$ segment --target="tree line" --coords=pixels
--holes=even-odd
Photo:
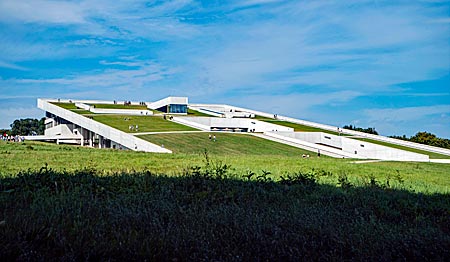
[[[345,129],[347,129],[362,132],[371,134],[378,135],[378,133],[375,129],[375,127],[371,127],[365,128],[358,127],[351,125],[346,125],[342,127]]]
[[[23,119],[17,119],[11,124],[10,125],[11,129],[0,129],[1,135],[5,134],[14,136],[19,135],[23,136],[36,135],[42,135],[44,134],[45,126],[45,117],[44,117],[40,119],[41,120],[29,118]]]
[[[414,142],[427,145],[445,148],[450,149],[450,139],[440,138],[438,137],[434,134],[427,132],[423,131],[425,132],[419,132],[409,138],[404,135],[402,136],[389,136],[389,137],[402,140]]]

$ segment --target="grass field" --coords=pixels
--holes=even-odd
[[[188,145],[180,145],[172,148],[175,152],[180,151],[186,153],[164,154],[157,154],[127,151],[101,149],[92,149],[83,147],[32,142],[18,143],[0,143],[0,175],[5,176],[12,176],[21,171],[30,169],[37,170],[47,163],[50,168],[59,171],[74,171],[86,168],[94,169],[106,175],[112,172],[119,171],[127,172],[148,170],[155,173],[174,175],[178,174],[188,167],[200,165],[204,162],[203,152],[206,148],[211,159],[230,165],[237,177],[244,177],[249,170],[260,174],[263,170],[271,173],[270,178],[277,180],[285,174],[299,171],[303,172],[332,173],[332,177],[324,176],[320,177],[320,182],[335,184],[339,175],[345,175],[354,185],[362,185],[372,177],[384,183],[391,178],[390,184],[403,190],[426,193],[450,193],[450,166],[446,164],[430,163],[388,162],[380,162],[361,164],[353,164],[351,160],[322,157],[318,158],[313,154],[308,160],[301,157],[303,150],[281,145],[286,150],[290,150],[291,153],[286,153],[279,150],[260,149],[267,146],[266,141],[255,140],[256,145],[243,151],[230,149],[233,153],[226,154],[223,150],[217,150],[217,147],[224,147],[220,144],[225,139],[231,139],[235,143],[241,143],[243,137],[237,139],[231,134],[230,138],[218,137],[217,144],[208,140],[205,133],[184,134],[185,135],[199,135],[198,140],[194,143],[197,149],[192,151],[187,150]],[[400,184],[394,178],[399,174],[404,181]],[[264,154],[260,153],[259,149],[263,150]]]
[[[151,132],[174,131],[195,131],[196,129],[189,127],[164,119],[160,116],[139,116],[117,115],[105,115],[92,115],[92,118],[97,121],[115,128],[125,132],[137,132],[135,131],[130,131],[129,128],[130,125],[138,125],[138,132]]]
[[[139,137],[140,138],[159,145],[164,144],[165,147],[171,150],[175,153],[194,154],[198,154],[204,152],[206,150],[214,155],[220,155],[224,156],[229,155],[271,155],[294,156],[300,156],[303,154],[314,154],[312,153],[301,149],[275,142],[267,140],[247,134],[215,133],[201,132],[203,133],[160,134],[144,135]],[[216,141],[209,139],[209,135],[216,135]]]
[[[195,116],[210,117],[214,117],[212,116],[195,110],[189,109],[188,110],[187,115],[190,116]]]
[[[322,132],[337,135],[340,133],[322,129],[308,126],[290,122],[273,119],[260,116],[256,116],[255,119],[266,122],[283,126],[294,128],[294,131],[299,132]]]
[[[139,110],[146,110],[148,109],[146,105],[133,105],[115,104],[88,104],[90,105],[96,107],[94,108],[103,109],[122,109]]]
[[[393,261],[400,260],[425,261],[444,261],[449,257],[450,233],[449,227],[450,221],[449,166],[444,164],[383,162],[363,164],[354,164],[345,159],[322,158],[312,157],[308,159],[265,149],[264,156],[258,152],[265,146],[254,140],[257,150],[237,151],[229,155],[212,149],[206,156],[196,153],[158,154],[116,150],[94,149],[34,142],[16,143],[0,142],[0,255],[4,261],[21,260],[96,260],[205,261],[268,260],[273,261],[326,260]],[[217,142],[229,139],[230,143],[242,143],[243,136],[230,134],[230,138],[219,136]]]
[[[51,104],[53,104],[65,109],[73,110],[74,109],[78,109],[75,105],[75,103],[63,103],[55,102],[51,102]]]

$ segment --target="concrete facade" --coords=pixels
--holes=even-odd
[[[74,104],[77,107],[91,112],[97,114],[111,114],[132,115],[153,115],[153,112],[149,110],[128,109],[113,109],[95,108],[95,107],[88,104],[78,102]]]
[[[136,151],[167,153],[171,153],[171,151],[164,148],[141,139],[132,135],[103,124],[93,120],[50,103],[50,100],[42,99],[38,99],[38,107],[43,110],[55,116],[59,119],[63,119],[65,122],[46,130],[46,131],[49,136],[52,134],[58,134],[59,130],[62,137],[67,133],[68,129],[74,135],[78,135],[82,136],[81,145],[95,146],[101,148],[108,147],[106,148],[128,149]],[[64,124],[67,127],[57,127]]]
[[[239,107],[227,105],[219,104],[190,104],[190,107],[201,108],[207,109],[210,108],[228,108],[226,109],[231,110],[246,112],[256,115],[279,120],[284,121],[295,123],[303,125],[322,129],[330,131],[337,132],[338,128],[343,134],[352,135],[364,138],[372,139],[378,141],[399,145],[412,148],[436,153],[445,155],[450,156],[450,149],[441,148],[397,139],[387,137],[379,135],[375,135],[357,131],[345,129],[335,126],[327,125],[313,122],[270,113],[255,110]]]
[[[254,132],[279,131],[292,132],[295,130],[292,128],[260,121],[254,119],[242,118],[230,118],[208,117],[174,117],[173,121],[203,130],[208,131],[219,131],[242,132]]]
[[[266,132],[265,135],[282,139],[295,143],[303,144],[315,149],[316,152],[337,154],[344,158],[373,159],[399,161],[414,161],[429,162],[429,155],[420,154],[366,142],[360,141],[346,137],[333,135],[321,132]]]
[[[360,137],[382,141],[446,155],[450,155],[450,150],[446,149],[428,146],[400,140],[348,130],[342,129],[336,127],[248,109],[226,105],[204,104],[194,104],[188,105],[188,99],[184,97],[168,97],[155,102],[131,102],[132,105],[140,105],[144,104],[151,109],[165,108],[169,113],[171,105],[178,110],[184,110],[184,106],[197,111],[217,117],[191,117],[178,115],[169,118],[175,122],[209,132],[213,131],[238,132],[249,132],[266,139],[294,146],[333,157],[346,158],[372,159],[402,161],[430,161],[428,155],[420,154],[394,148],[361,141],[347,137],[320,132],[294,132],[293,128],[266,122],[254,119],[255,115],[278,120],[290,122],[335,132],[341,130],[343,134],[349,134]],[[28,139],[53,140],[59,143],[69,143],[101,148],[107,148],[126,149],[138,151],[165,153],[172,153],[168,149],[148,142],[128,133],[116,129],[93,120],[88,117],[76,113],[53,104],[52,102],[74,103],[78,107],[96,114],[145,115],[151,116],[153,112],[149,110],[117,109],[107,109],[95,108],[89,104],[115,104],[130,103],[128,101],[79,100],[59,99],[38,99],[38,107],[47,112],[48,118],[45,122],[46,128],[44,137],[40,136],[32,137]]]

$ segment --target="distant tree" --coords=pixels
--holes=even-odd
[[[401,136],[389,136],[392,138],[400,139],[404,140],[423,144],[428,145],[445,148],[450,149],[450,140],[448,139],[440,138],[436,136],[437,135],[427,132],[419,132],[409,138],[408,139],[405,135]]]
[[[0,129],[0,136],[1,136],[6,133],[8,135],[10,135],[11,131],[12,130],[6,129]]]
[[[40,135],[44,134],[45,126],[45,117],[39,120],[30,118],[24,119],[18,119],[13,122],[10,126],[11,126],[11,135]]]
[[[373,126],[373,129],[372,127],[366,128],[362,128],[350,125],[346,125],[342,127],[345,129],[348,129],[361,132],[377,135],[378,135],[378,133]]]

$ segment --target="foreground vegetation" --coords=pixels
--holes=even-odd
[[[344,176],[326,172],[291,172],[274,181],[267,171],[248,171],[245,177],[237,176],[228,165],[218,161],[212,161],[206,153],[201,165],[182,170],[176,175],[155,174],[149,171],[128,173],[118,172],[105,176],[92,169],[70,172],[55,171],[45,166],[38,171],[24,171],[15,176],[4,176],[0,181],[0,256],[6,260],[130,260],[175,261],[186,260],[241,261],[256,260],[283,261],[314,260],[367,260],[388,261],[397,260],[444,261],[449,255],[450,196],[446,194],[417,194],[395,188],[372,177],[363,186],[355,186]],[[321,177],[336,178],[336,184],[321,184]]]

